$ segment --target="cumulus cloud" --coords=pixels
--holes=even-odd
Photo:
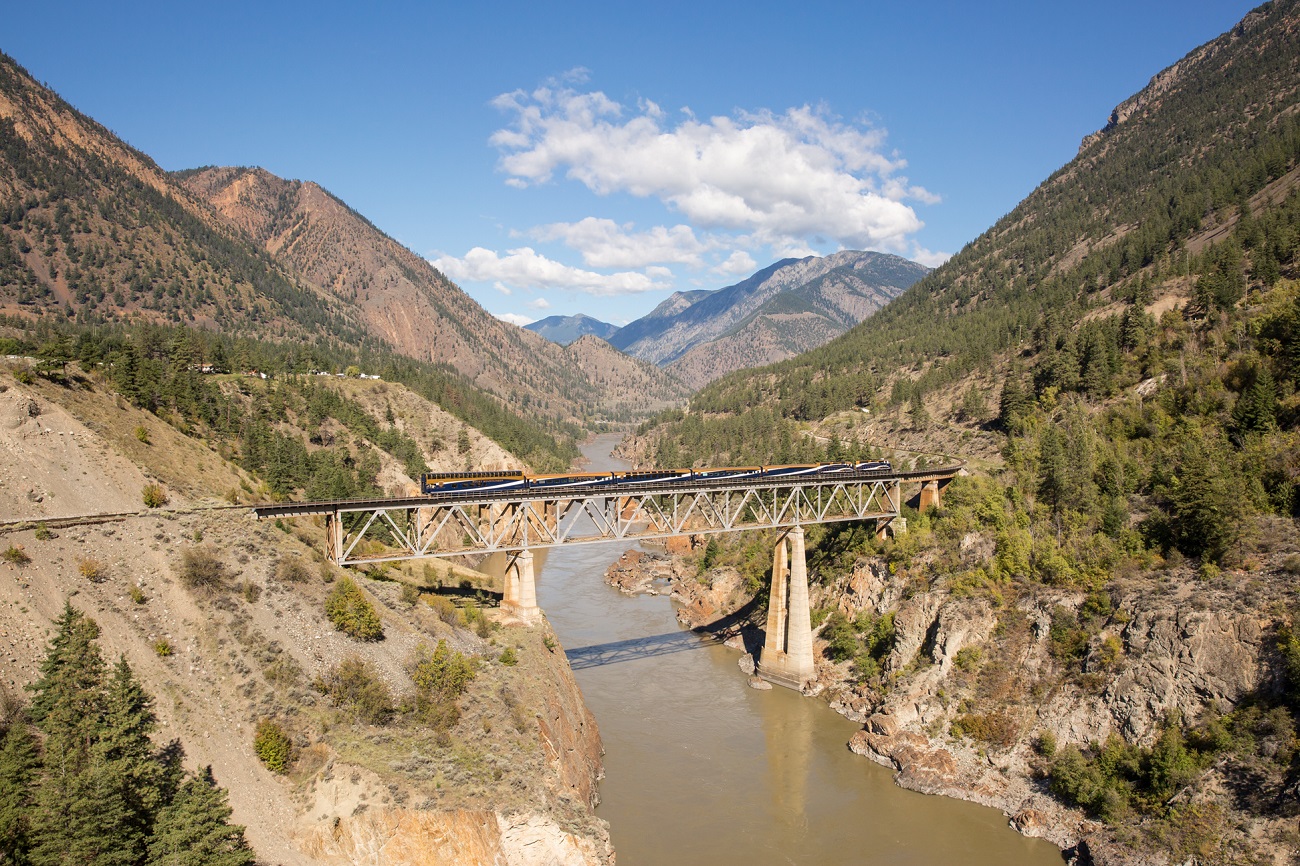
[[[620,225],[609,219],[588,217],[574,223],[553,223],[533,229],[529,234],[537,240],[545,242],[558,241],[581,253],[584,263],[591,267],[610,268],[643,268],[656,263],[676,263],[698,268],[702,266],[701,256],[713,246],[698,239],[690,226],[680,224],[672,227],[656,226],[646,231],[634,232],[631,224]]]
[[[543,184],[558,174],[580,182],[599,195],[621,193],[659,199],[700,228],[751,233],[757,242],[790,245],[797,239],[828,238],[846,247],[901,249],[922,224],[905,199],[931,203],[937,198],[899,173],[907,163],[885,152],[883,131],[840,121],[824,109],[804,106],[779,114],[765,111],[701,120],[684,110],[675,124],[659,106],[646,101],[631,109],[598,92],[580,92],[561,82],[528,92],[517,91],[499,96],[493,103],[512,119],[489,140],[501,153],[499,165],[512,186]],[[609,256],[608,261],[642,261],[634,253],[657,239],[644,232],[639,244],[601,246],[595,237],[587,238],[593,256]],[[587,226],[608,231],[609,226]]]
[[[758,270],[757,262],[745,251],[734,251],[726,260],[712,270],[716,273],[732,276],[746,276]]]
[[[496,314],[496,318],[514,325],[521,327],[532,323],[535,319],[527,316],[511,313],[503,313],[501,314]]]
[[[912,260],[931,268],[936,268],[947,261],[951,257],[952,253],[933,251],[929,250],[915,243],[909,256]]]
[[[668,287],[645,273],[626,271],[604,274],[577,268],[552,260],[527,247],[507,251],[505,255],[480,247],[474,247],[462,258],[442,256],[430,262],[453,280],[492,283],[507,293],[512,289],[564,289],[602,296],[632,294],[660,289]]]
[[[528,306],[533,309],[540,310],[545,310],[550,308],[551,304],[545,297],[540,297],[528,303]]]

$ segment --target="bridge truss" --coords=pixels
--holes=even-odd
[[[258,506],[253,509],[258,518],[310,515],[324,515],[329,557],[340,566],[501,551],[514,552],[571,544],[621,540],[630,541],[839,521],[874,520],[881,529],[900,514],[903,482],[920,483],[923,491],[948,482],[961,467],[893,473],[847,471],[833,474],[648,484],[623,484],[521,491],[471,492],[379,500],[352,500]]]

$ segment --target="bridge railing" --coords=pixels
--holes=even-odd
[[[880,526],[899,516],[902,483],[947,483],[961,467],[903,472],[845,472],[803,476],[756,477],[645,484],[610,484],[588,487],[481,492],[467,491],[424,497],[275,504],[253,509],[259,518],[306,515],[324,515],[330,559],[341,565],[552,547],[567,544],[650,539],[826,522],[875,519]]]

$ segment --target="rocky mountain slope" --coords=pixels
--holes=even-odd
[[[808,460],[883,453],[898,462],[968,457],[974,477],[954,482],[936,514],[908,514],[908,533],[880,542],[857,530],[812,542],[824,661],[839,672],[819,679],[837,705],[865,723],[854,748],[900,769],[905,785],[999,804],[1026,830],[1080,847],[1077,861],[1114,864],[1294,862],[1300,678],[1300,604],[1294,576],[1300,572],[1300,368],[1293,348],[1300,337],[1300,194],[1300,3],[1274,1],[1157,76],[1010,214],[869,320],[821,348],[772,366],[726,376],[693,396],[689,410],[645,427],[635,445],[642,460],[764,462],[799,446]],[[748,597],[762,584],[761,568],[733,552]]]
[[[405,355],[454,367],[481,387],[519,406],[523,401],[571,421],[583,420],[583,406],[610,413],[624,396],[591,380],[558,345],[493,317],[422,258],[407,250],[313,182],[283,180],[261,169],[207,168],[177,173],[184,186],[242,232],[255,239],[279,264],[322,292],[356,309],[368,330]],[[612,353],[606,360],[614,377],[627,374],[637,365]],[[667,380],[642,371],[633,375],[654,377],[653,391],[681,397]]]
[[[513,412],[529,406],[531,419],[558,434],[582,423],[579,407],[623,402],[622,395],[603,391],[572,365],[562,348],[491,316],[420,257],[401,246],[316,184],[283,180],[258,169],[204,169],[170,175],[38,83],[9,58],[0,56],[0,313],[27,318],[57,312],[80,325],[127,320],[172,323],[260,339],[394,353],[458,372]],[[678,386],[662,379],[656,386],[669,392]],[[610,364],[631,363],[611,356]]]
[[[391,864],[592,864],[613,862],[606,831],[593,812],[600,766],[600,737],[550,630],[507,623],[474,601],[474,588],[492,590],[492,579],[464,568],[441,564],[352,575],[383,623],[382,641],[358,641],[337,630],[327,617],[325,600],[343,574],[322,560],[323,530],[309,520],[259,524],[244,510],[223,507],[260,483],[205,443],[122,401],[101,378],[77,376],[62,386],[39,378],[27,385],[0,371],[0,551],[0,688],[7,714],[37,675],[54,621],[67,601],[99,623],[104,656],[126,658],[145,689],[155,697],[160,739],[179,739],[192,768],[211,764],[261,861],[289,864],[343,864],[376,857]],[[415,658],[441,641],[474,661],[476,672],[454,715],[422,723],[410,718]],[[387,412],[421,442],[454,434],[460,423],[389,382],[338,381],[378,421]],[[294,756],[284,775],[273,772],[256,755],[254,732],[266,720],[288,731]],[[323,687],[346,664],[363,673],[371,695],[391,695],[388,713],[347,700]],[[469,432],[465,444],[482,462],[511,461],[490,442]],[[161,486],[169,501],[154,510],[141,506],[141,490],[147,483]],[[425,455],[430,464],[451,468],[466,457],[450,447]],[[468,586],[460,608],[433,589]],[[59,520],[68,515],[112,510],[112,519]],[[392,460],[386,468],[394,484],[410,483]],[[203,583],[194,582],[193,561],[205,563]]]
[[[607,341],[618,331],[618,327],[582,314],[571,316],[550,316],[524,326],[524,328],[562,346],[566,346],[582,336],[590,334]]]
[[[897,783],[912,790],[970,800],[1003,810],[1021,833],[1046,838],[1065,849],[1074,863],[1156,864],[1192,855],[1195,863],[1288,863],[1298,851],[1291,830],[1297,805],[1285,770],[1295,734],[1277,714],[1253,711],[1258,731],[1235,760],[1222,756],[1185,776],[1169,795],[1184,809],[1181,825],[1163,826],[1153,817],[1134,832],[1062,803],[1049,792],[1052,757],[1069,743],[1158,742],[1171,712],[1201,724],[1199,737],[1216,727],[1228,707],[1250,706],[1276,685],[1271,634],[1282,624],[1272,605],[1289,603],[1296,565],[1276,555],[1256,569],[1208,584],[1189,569],[1170,569],[1156,592],[1143,581],[1123,581],[1103,594],[1021,586],[996,599],[956,590],[926,576],[927,568],[860,550],[843,566],[829,567],[827,554],[843,556],[843,538],[821,533],[811,552],[811,603],[821,624],[815,644],[816,678],[806,691],[864,726],[848,745],[855,752],[898,771]],[[741,670],[750,672],[763,642],[764,613],[743,573],[729,563],[700,571],[703,538],[691,553],[675,557],[628,552],[605,577],[628,593],[659,591],[666,576],[684,626],[721,634],[738,653]],[[886,622],[889,644],[855,657],[844,652],[845,636],[879,631]],[[1085,661],[1063,650],[1065,623],[1099,650]],[[992,541],[975,534],[963,540],[963,560],[977,560]],[[737,555],[726,551],[715,559],[732,562]],[[868,658],[877,672],[862,676]]]
[[[890,254],[843,251],[830,256],[782,260],[737,284],[712,292],[676,293],[651,313],[617,331],[610,343],[629,354],[670,368],[695,388],[726,373],[787,358],[824,343],[866,318],[928,272],[925,267]]]

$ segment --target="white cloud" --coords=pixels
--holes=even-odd
[[[462,259],[444,255],[430,262],[453,280],[496,283],[499,289],[563,289],[601,296],[631,294],[668,288],[645,273],[626,271],[605,274],[579,269],[547,258],[528,247],[510,250],[505,255],[480,247],[474,247]]]
[[[713,269],[715,273],[733,276],[747,276],[758,270],[757,262],[745,251],[733,251],[728,259]]]
[[[805,106],[778,114],[763,112],[699,120],[686,110],[675,126],[658,106],[646,101],[632,111],[599,92],[585,93],[554,83],[528,93],[517,91],[497,97],[493,104],[513,117],[489,139],[501,152],[500,167],[513,187],[545,183],[560,172],[602,195],[620,192],[662,200],[700,228],[751,232],[758,243],[788,243],[793,239],[828,238],[846,247],[901,249],[922,224],[904,198],[930,203],[938,198],[899,174],[907,163],[885,153],[883,131],[842,122],[824,109]],[[586,230],[601,229],[577,247],[596,261],[643,262],[656,241],[681,256],[691,256],[685,236],[656,238],[653,231],[630,235],[608,221],[593,220]]]
[[[913,244],[913,249],[909,256],[910,259],[931,268],[936,268],[951,258],[952,253],[931,251],[917,244]]]
[[[655,263],[671,262],[697,267],[702,267],[701,255],[709,250],[712,245],[698,239],[690,226],[680,224],[672,227],[656,226],[644,232],[633,232],[631,224],[620,225],[609,219],[588,217],[574,223],[552,223],[534,229],[528,234],[542,242],[560,241],[581,253],[585,264],[591,267],[610,268],[642,268]]]
[[[540,297],[528,303],[529,307],[536,310],[544,310],[549,309],[551,305],[547,299],[543,297]]]
[[[535,321],[535,318],[512,313],[505,313],[501,314],[496,314],[496,318],[517,326],[522,327]]]

